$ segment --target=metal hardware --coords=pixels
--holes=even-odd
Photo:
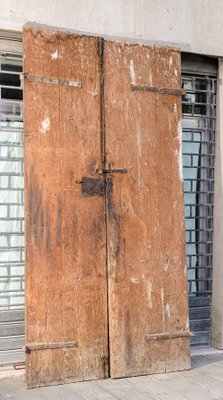
[[[99,69],[100,87],[100,160],[102,165],[105,166],[106,160],[106,148],[105,121],[105,107],[104,86],[104,40],[103,38],[99,38],[98,45]]]
[[[99,174],[117,173],[126,173],[129,171],[126,169],[120,169],[104,168],[100,168],[96,169],[96,172]]]
[[[195,336],[191,340],[191,345],[209,345],[211,336],[211,308],[212,274],[213,232],[214,178],[214,172],[216,117],[216,75],[212,68],[208,73],[208,66],[207,64],[205,74],[199,68],[199,74],[190,69],[184,71],[182,78],[182,86],[186,93],[182,100],[182,139],[183,161],[184,189],[184,200],[185,206],[186,228],[187,268],[190,320],[190,328],[195,332]],[[195,68],[197,68],[196,63],[190,63]],[[189,69],[189,64],[185,65]]]
[[[26,369],[25,368],[25,362],[21,361],[22,362],[17,362],[13,364],[13,368],[16,370]]]
[[[187,261],[189,296],[206,296],[211,294],[212,243],[213,229],[213,209],[214,175],[215,127],[216,105],[216,78],[196,76],[185,73],[182,77],[182,85],[186,90],[186,94],[182,101],[183,125],[183,133],[182,137],[184,181],[184,189],[186,224]]]
[[[25,352],[26,354],[30,354],[33,351],[49,350],[58,349],[62,349],[78,347],[78,345],[76,341],[71,341],[73,342],[66,342],[50,343],[44,344],[30,345],[26,345],[25,348]]]
[[[172,95],[177,96],[181,96],[185,95],[185,91],[181,89],[175,88],[156,87],[142,86],[131,84],[131,89],[134,91],[141,91],[154,93]]]
[[[57,79],[49,77],[42,77],[27,75],[29,74],[25,73],[20,75],[21,77],[21,79],[27,80],[33,82],[42,83],[59,85],[63,86],[76,87],[81,88],[82,86],[82,81],[72,80],[65,80]]]
[[[24,249],[24,245],[23,241],[24,233],[24,229],[23,200],[24,196],[23,171],[24,167],[23,148],[23,128],[22,85],[20,79],[20,74],[23,65],[22,54],[20,51],[20,42],[14,44],[15,48],[14,52],[4,51],[4,40],[0,42],[1,50],[0,59],[0,73],[1,77],[0,90],[0,134],[1,163],[9,163],[14,164],[12,169],[3,169],[1,173],[1,206],[8,211],[1,215],[1,239],[0,249],[1,253],[7,252],[7,257],[0,262],[0,269],[2,272],[0,278],[1,293],[0,300],[0,347],[4,352],[5,362],[11,361],[15,369],[23,368],[22,363],[17,362],[17,355],[21,352],[24,341]],[[16,187],[16,194],[15,199],[11,201],[11,195]],[[15,224],[19,229],[15,235],[14,228]],[[7,230],[8,222],[11,226],[11,230]],[[19,353],[11,351],[15,348],[18,349]],[[18,256],[11,258],[15,251]],[[13,171],[16,164],[16,173]],[[3,186],[3,181],[6,182]]]
[[[82,193],[86,196],[97,196],[101,197],[103,196],[107,193],[112,191],[112,178],[108,178],[107,180],[103,179],[97,179],[84,177],[83,176],[82,181],[76,181],[77,184],[81,184],[82,186]]]
[[[154,334],[148,335],[150,334],[145,334],[145,337],[146,341],[160,340],[165,339],[169,339],[184,338],[192,336],[190,335],[192,334],[188,331],[178,331],[180,332],[166,333],[162,333]]]

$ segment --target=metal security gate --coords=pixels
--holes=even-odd
[[[213,215],[214,168],[214,154],[216,107],[216,86],[217,66],[215,60],[204,57],[197,57],[184,55],[182,66],[182,86],[186,93],[183,99],[182,109],[183,115],[183,162],[185,205],[188,281],[190,317],[190,329],[194,334],[191,339],[191,345],[210,345],[211,317],[212,266]]]
[[[21,350],[24,343],[24,209],[23,194],[24,190],[23,169],[23,132],[22,109],[22,90],[20,76],[22,69],[22,47],[20,38],[9,34],[8,38],[0,35],[0,365],[10,363],[24,358],[22,350]]]

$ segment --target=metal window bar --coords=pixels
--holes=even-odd
[[[20,75],[22,71],[22,54],[6,49],[0,53],[0,312],[5,311],[24,309],[24,214],[23,210],[24,206],[23,159],[23,123],[22,96],[23,90]]]
[[[186,222],[186,236],[189,297],[198,296],[211,296],[212,286],[212,254],[213,220],[214,168],[215,132],[216,108],[216,77],[206,76],[192,75],[184,73],[182,76],[182,86],[186,93],[182,100],[183,123],[183,159],[184,181],[185,210]]]

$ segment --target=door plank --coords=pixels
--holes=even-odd
[[[184,207],[182,157],[181,140],[181,112],[182,108],[181,97],[164,95],[156,95],[156,130],[158,142],[157,155],[157,160],[162,160],[159,163],[159,172],[157,175],[159,191],[158,193],[160,234],[161,246],[160,261],[162,270],[163,284],[163,304],[165,319],[165,331],[170,332],[187,331],[189,327],[188,294],[185,243],[185,228]],[[155,84],[157,87],[180,88],[181,84],[180,52],[174,49],[160,48],[155,48]],[[166,344],[166,372],[184,369],[189,365],[188,359],[189,349],[189,337],[177,339]]]
[[[176,89],[179,96],[180,84],[180,54],[174,50],[162,50],[149,46],[110,41],[105,42],[105,106],[107,163],[113,163],[113,168],[127,168],[128,174],[113,174],[113,191],[108,194],[107,206],[108,220],[108,260],[110,365],[111,377],[122,377],[186,369],[190,367],[189,348],[189,337],[176,337],[175,332],[188,332],[187,279],[185,273],[185,235],[184,228],[183,191],[179,168],[180,139],[178,133],[178,125],[181,114],[181,100],[176,95],[163,89],[161,95],[158,90],[133,90],[132,86]],[[145,340],[148,334],[171,333],[173,337],[159,340]]]
[[[76,183],[84,176],[95,177],[95,168],[100,152],[100,84],[98,63],[98,38],[74,35],[66,33],[26,26],[23,33],[25,61],[24,65],[25,127],[26,191],[26,346],[51,343],[65,343],[63,348],[32,351],[26,355],[26,374],[27,386],[32,387],[74,381],[103,378],[107,373],[104,360],[107,356],[107,299],[104,206],[104,197],[87,197],[82,195],[81,185]],[[29,76],[49,79],[62,82],[81,81],[81,87],[54,83],[42,83],[39,79],[28,80]],[[77,342],[77,347],[66,348],[66,342]]]

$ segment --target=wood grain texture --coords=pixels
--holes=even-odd
[[[187,280],[185,266],[185,244],[183,188],[181,179],[179,122],[181,117],[181,100],[179,96],[131,90],[131,85],[171,88],[180,89],[180,53],[173,49],[162,49],[141,45],[109,41],[105,42],[105,105],[107,161],[113,163],[113,168],[126,168],[129,174],[113,174],[113,192],[108,195],[108,252],[110,365],[111,377],[123,377],[186,369],[190,368],[189,337],[184,337],[147,342],[144,335],[170,332],[174,333],[188,330]]]
[[[95,177],[94,167],[98,160],[100,151],[100,97],[98,51],[98,38],[79,36],[66,33],[29,27],[25,27],[23,32],[24,48],[24,71],[27,75],[66,80],[82,80],[82,88],[28,81],[24,81],[25,109],[26,221],[26,345],[33,345],[62,342],[77,342],[77,348],[64,348],[33,351],[26,355],[26,380],[29,387],[74,381],[104,378],[107,374],[104,358],[108,356],[107,339],[107,301],[104,202],[103,197],[84,197],[81,192],[81,185],[75,184],[84,176]]]
[[[110,371],[113,378],[186,369],[190,367],[189,338],[181,333],[188,330],[187,280],[185,265],[185,238],[180,135],[181,103],[180,94],[180,54],[177,50],[105,40],[104,49],[104,82],[100,74],[103,65],[99,56],[100,38],[83,36],[35,27],[24,27],[24,74],[39,79],[24,80],[25,110],[26,239],[26,346],[26,379],[29,387],[84,380],[104,378],[108,376],[108,341],[110,350]],[[96,172],[96,167],[127,171],[107,174],[107,193],[104,197],[105,185],[94,189],[95,179],[104,180]],[[100,155],[105,144],[107,163],[100,165]],[[136,87],[151,87],[163,90],[137,90]],[[66,85],[70,81],[82,82],[78,87]],[[158,340],[147,340],[149,335],[157,335]],[[91,195],[98,190],[100,195]],[[52,83],[44,83],[45,78]]]

